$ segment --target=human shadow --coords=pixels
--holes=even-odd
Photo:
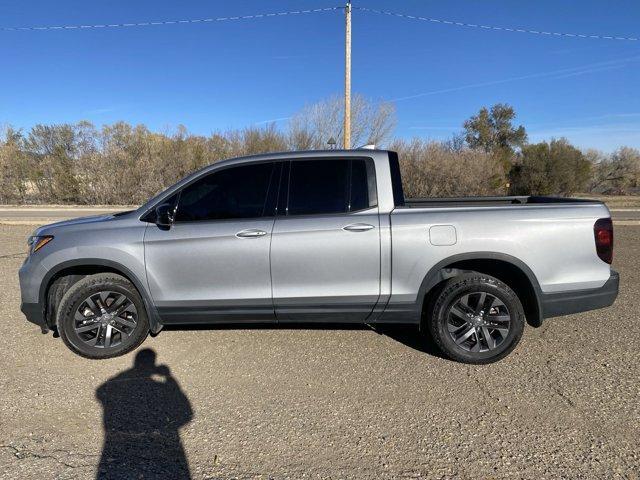
[[[191,479],[188,463],[180,438],[179,428],[189,423],[194,415],[189,401],[166,365],[156,365],[156,353],[150,349],[143,349],[136,354],[133,367],[109,379],[97,389],[96,395],[103,408],[104,443],[96,479],[125,479],[152,478]]]

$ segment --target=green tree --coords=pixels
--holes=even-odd
[[[495,104],[490,110],[484,107],[474,116],[465,121],[463,126],[465,139],[470,148],[483,150],[484,152],[494,154],[504,165],[507,171],[510,167],[516,150],[523,147],[527,141],[527,135],[524,126],[514,127],[513,122],[516,116],[514,108],[506,104]]]
[[[591,175],[591,163],[582,152],[573,146],[565,139],[554,139],[550,143],[544,142],[523,146],[521,157],[513,167],[510,173],[512,193],[526,195],[569,195],[586,187]]]

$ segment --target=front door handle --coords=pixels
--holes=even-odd
[[[358,232],[371,230],[371,229],[375,228],[373,225],[361,223],[355,223],[357,224],[352,224],[344,226],[343,230],[349,231],[353,231]]]
[[[267,232],[262,230],[254,229],[250,229],[248,230],[244,230],[237,233],[236,232],[236,237],[243,238],[254,238],[261,237],[267,234]]]

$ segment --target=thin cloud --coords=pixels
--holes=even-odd
[[[311,58],[311,55],[306,54],[303,54],[299,55],[278,55],[269,57],[272,58],[270,59],[281,60],[300,59]]]
[[[547,122],[541,123],[528,123],[527,127],[530,131],[534,131],[548,128],[565,128],[561,124],[568,124],[567,128],[606,128],[612,125],[616,126],[612,122],[626,121],[625,125],[634,125],[637,118],[640,123],[640,113],[632,112],[626,112],[622,113],[609,113],[595,116],[561,119],[557,120],[551,123]]]
[[[640,124],[605,124],[603,125],[575,126],[567,126],[554,128],[543,130],[533,130],[528,132],[530,136],[543,137],[556,137],[567,136],[577,134],[585,135],[588,134],[611,133],[638,133],[638,141],[640,141]]]
[[[262,120],[264,121],[255,122],[254,125],[261,125],[265,124],[281,122],[282,121],[288,120],[292,117],[289,116],[287,117],[281,117],[272,119]]]
[[[590,125],[572,125],[538,130],[534,129],[528,131],[530,142],[536,142],[545,140],[547,141],[553,138],[567,138],[571,143],[583,148],[594,148],[605,151],[613,151],[622,145],[625,145],[636,148],[640,148],[640,122],[636,123],[629,123]]]
[[[613,119],[618,118],[640,118],[640,112],[629,112],[627,113],[614,113],[606,114],[598,116],[591,117],[587,117],[587,120]]]
[[[553,79],[561,79],[599,72],[603,71],[607,71],[619,69],[623,68],[627,66],[627,64],[620,64],[618,65],[614,65],[597,68],[583,70],[561,75],[553,77]]]
[[[120,109],[122,107],[118,106],[114,106],[110,107],[107,107],[94,109],[86,111],[83,113],[90,115],[99,115],[109,113],[111,113]]]
[[[412,130],[447,130],[445,131],[455,130],[459,129],[459,127],[449,126],[423,126],[417,125],[419,126],[410,126],[409,129]]]
[[[503,84],[518,81],[539,78],[553,77],[558,78],[563,78],[563,76],[572,76],[586,74],[623,67],[630,63],[640,61],[640,56],[634,56],[615,60],[600,62],[574,67],[513,77],[502,79],[470,84],[454,87],[430,91],[407,96],[393,98],[387,101],[396,102],[440,94],[460,91],[470,89]]]

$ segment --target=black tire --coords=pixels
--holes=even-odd
[[[141,296],[132,283],[122,276],[112,273],[101,273],[84,277],[68,289],[60,301],[56,317],[57,329],[65,345],[76,354],[91,359],[104,359],[123,355],[137,348],[145,339],[149,331],[149,322]],[[127,310],[116,316],[106,317],[101,313],[118,313],[114,305],[113,312],[110,311],[109,300],[112,306],[124,296],[123,305],[128,305]],[[78,320],[75,314],[82,315],[79,311],[82,307],[85,312],[100,309],[95,315],[86,314],[88,320]],[[84,323],[96,325],[95,330],[80,333],[75,330],[84,327]],[[86,303],[89,298],[98,299],[93,303],[94,309]],[[103,306],[99,294],[107,296]],[[105,338],[107,330],[109,331],[109,346]],[[98,338],[92,346],[93,336]],[[101,320],[97,322],[98,312]],[[104,336],[100,340],[100,332]]]
[[[482,273],[470,272],[452,278],[443,283],[428,305],[427,324],[430,336],[442,352],[453,360],[465,363],[484,364],[495,362],[507,356],[518,344],[524,331],[525,315],[521,302],[513,290],[496,278]]]

